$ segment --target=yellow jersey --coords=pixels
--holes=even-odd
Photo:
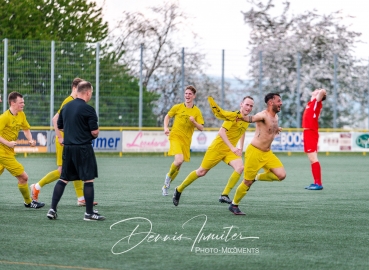
[[[23,111],[19,111],[17,115],[13,115],[10,111],[9,108],[6,112],[1,115],[0,116],[0,136],[9,141],[16,141],[20,130],[29,130],[30,126]],[[14,148],[9,147],[1,143],[0,144],[0,155],[14,155]]]
[[[188,145],[190,145],[192,140],[192,136],[195,128],[194,124],[190,121],[189,116],[193,116],[197,123],[204,125],[204,120],[202,114],[199,108],[195,105],[191,108],[187,108],[184,103],[174,105],[169,111],[168,114],[171,117],[175,117],[174,122],[169,135],[169,139],[173,139],[178,138]]]
[[[226,129],[226,133],[228,138],[230,142],[233,146],[236,146],[239,140],[245,133],[249,125],[249,123],[247,122],[236,119],[237,120],[229,121],[224,121],[222,125],[222,127]],[[219,133],[208,148],[209,150],[211,149],[219,151],[228,151],[230,147],[228,147],[220,136]]]

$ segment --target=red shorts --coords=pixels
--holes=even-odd
[[[318,150],[318,145],[319,135],[318,131],[313,130],[309,129],[307,129],[303,131],[304,139],[304,152],[307,153],[317,152]]]

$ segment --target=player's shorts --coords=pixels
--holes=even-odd
[[[283,167],[282,162],[278,158],[271,150],[266,152],[262,151],[250,144],[249,144],[246,150],[245,155],[244,175],[244,179],[249,180],[254,180],[258,172],[262,168],[266,171],[271,169]]]
[[[307,153],[317,152],[318,148],[319,132],[311,129],[304,129],[303,133],[304,141],[304,152]]]
[[[24,168],[23,165],[16,160],[14,155],[10,155],[12,156],[0,156],[0,176],[3,172],[5,168],[6,169],[14,176],[18,176],[20,175],[24,172]]]
[[[93,148],[91,144],[86,145],[65,145],[64,144],[62,173],[60,178],[67,181],[82,180],[92,180],[98,177],[97,164]]]
[[[169,139],[170,143],[170,147],[168,153],[169,156],[173,156],[179,154],[183,154],[183,157],[185,162],[189,162],[190,160],[190,146],[181,140],[177,138],[171,138],[173,139]]]
[[[55,137],[56,141],[55,139],[56,153],[56,160],[57,166],[62,166],[63,162],[62,157],[63,151],[63,147],[58,141],[57,137]]]
[[[237,159],[241,159],[241,157],[236,155],[235,153],[230,150],[228,151],[219,151],[209,148],[206,152],[202,161],[201,166],[203,168],[209,170],[214,167],[221,161],[226,162],[224,163],[228,164],[232,161]]]

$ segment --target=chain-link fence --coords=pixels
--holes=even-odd
[[[28,120],[32,126],[51,126],[51,119],[64,99],[71,93],[71,81],[77,76],[89,81],[94,85],[93,99],[89,102],[98,112],[100,126],[114,126],[139,127],[140,117],[143,126],[149,127],[162,126],[163,117],[170,106],[174,105],[174,101],[182,100],[183,96],[177,94],[173,100],[166,100],[173,97],[173,92],[164,92],[173,86],[179,93],[184,81],[186,85],[194,83],[200,89],[196,102],[207,120],[206,127],[218,127],[221,122],[214,120],[206,101],[206,95],[212,95],[226,109],[237,110],[244,95],[252,95],[255,100],[254,113],[264,109],[264,95],[270,92],[276,92],[282,95],[283,105],[280,114],[280,125],[284,127],[301,127],[301,117],[310,93],[315,88],[326,88],[329,94],[321,118],[321,127],[328,128],[341,127],[369,128],[368,115],[369,100],[367,96],[369,85],[367,64],[359,61],[351,62],[337,54],[330,53],[318,59],[302,53],[270,52],[254,51],[248,57],[227,59],[227,55],[219,51],[219,77],[212,81],[216,77],[214,73],[206,79],[202,77],[189,76],[186,69],[184,76],[179,70],[175,80],[158,88],[155,79],[148,87],[155,86],[155,92],[148,88],[141,92],[139,79],[132,76],[118,60],[110,57],[99,44],[21,40],[5,40],[0,45],[0,61],[4,77],[0,84],[2,90],[3,111],[7,109],[6,95],[13,90],[23,94],[26,103],[25,110]],[[227,73],[225,81],[221,70],[229,71],[231,66],[241,67],[241,62],[249,79],[231,78]],[[159,107],[168,102],[164,110]]]
[[[11,91],[17,91],[23,94],[26,105],[24,109],[29,123],[33,126],[51,126],[51,119],[58,109],[62,102],[71,92],[71,83],[74,78],[79,77],[91,82],[94,87],[94,94],[92,99],[89,103],[96,109],[99,115],[99,122],[101,126],[138,126],[139,93],[133,91],[138,89],[138,81],[132,81],[132,77],[128,77],[115,66],[107,60],[96,59],[99,49],[98,44],[90,44],[70,42],[59,42],[24,40],[5,40],[0,45],[1,66],[4,76],[0,83],[2,91],[3,105],[3,112],[8,108],[6,97]],[[147,106],[143,111],[146,126],[156,126],[156,120]],[[128,96],[124,94],[124,89],[129,87],[133,85],[132,90]],[[96,100],[97,95],[99,100]]]

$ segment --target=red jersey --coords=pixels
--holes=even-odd
[[[317,131],[319,127],[318,120],[322,107],[322,101],[317,102],[317,101],[318,100],[314,99],[312,101],[308,102],[308,103],[304,111],[302,122],[302,127],[305,128],[315,130]]]

